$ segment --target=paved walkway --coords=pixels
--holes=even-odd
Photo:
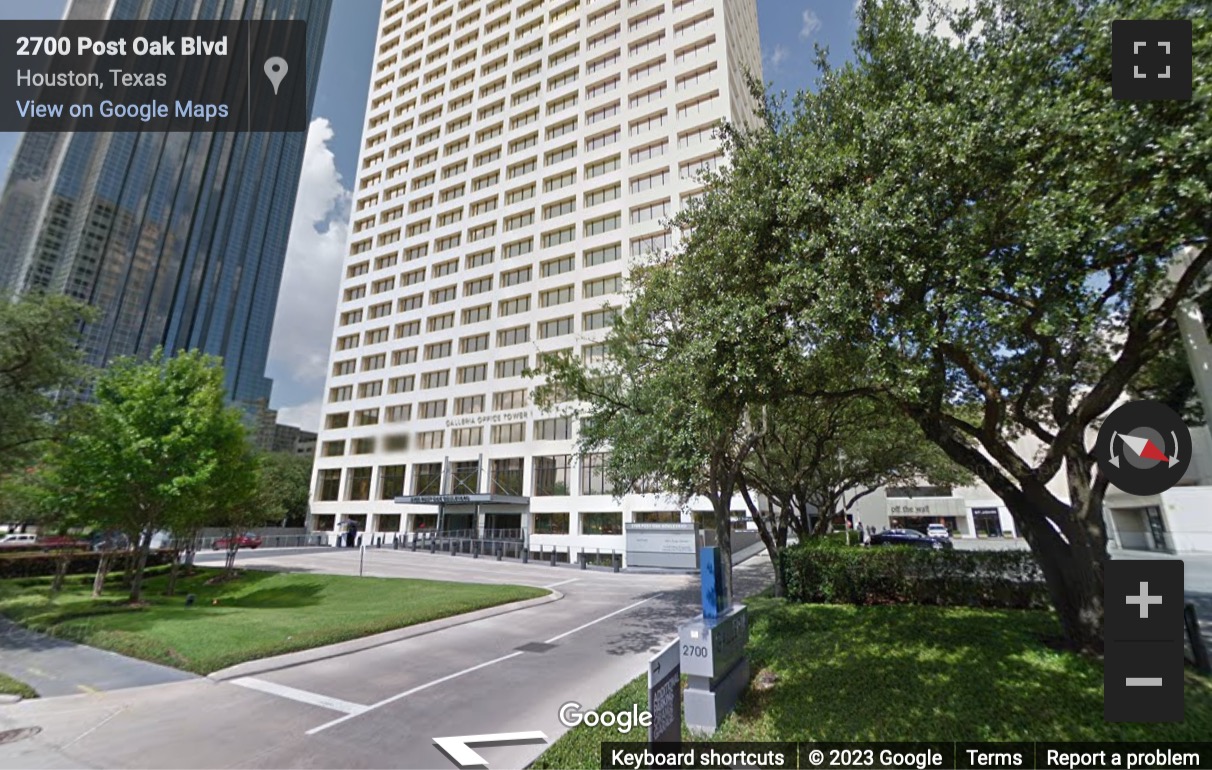
[[[30,685],[43,697],[67,695],[114,690],[193,679],[195,675],[175,669],[127,657],[114,653],[32,632],[0,616],[0,671]]]
[[[699,599],[696,581],[691,575],[644,575],[394,551],[366,552],[365,575],[428,577],[550,586],[563,594],[562,599],[328,658],[271,667],[251,675],[236,671],[215,677],[94,695],[34,700],[0,708],[0,730],[38,726],[39,734],[0,747],[0,767],[297,767],[454,767],[433,742],[435,737],[540,730],[552,741],[566,730],[558,721],[558,707],[571,700],[590,707],[645,670],[648,657],[673,637],[678,622],[695,614]],[[357,575],[360,555],[332,550],[266,559],[262,567]],[[544,744],[482,747],[490,767],[523,767],[540,754]],[[761,589],[771,577],[768,559],[753,559],[736,571],[736,589],[741,597]]]

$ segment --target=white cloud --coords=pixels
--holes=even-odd
[[[802,14],[802,26],[799,35],[801,40],[809,40],[821,27],[821,21],[815,12],[810,9],[805,9]]]
[[[309,430],[318,429],[320,415],[320,398],[325,380],[344,251],[346,247],[351,190],[345,187],[336,168],[334,155],[328,144],[335,134],[327,118],[315,117],[309,127],[269,352],[267,374],[275,380],[273,406],[280,410],[279,420],[285,424],[295,424]]]
[[[776,44],[772,52],[766,57],[770,69],[776,71],[781,69],[781,65],[785,62],[790,55],[790,50],[785,46],[780,44]]]
[[[322,397],[318,397],[313,400],[299,405],[280,407],[277,419],[280,424],[297,426],[310,431],[318,431],[321,425],[323,401]]]

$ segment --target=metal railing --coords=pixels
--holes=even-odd
[[[259,548],[300,547],[315,547],[327,545],[329,541],[329,533],[309,533],[311,534],[271,535],[262,536]],[[227,538],[225,536],[198,537],[195,542],[195,548],[199,552],[222,550],[225,546],[216,549],[216,543]],[[248,547],[242,546],[239,550],[249,550]],[[170,543],[165,547],[171,547]]]

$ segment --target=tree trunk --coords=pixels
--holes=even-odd
[[[92,594],[92,598],[98,598],[102,595],[106,578],[112,558],[112,553],[108,550],[102,550],[99,558],[97,571],[95,575]]]
[[[813,535],[819,537],[825,536],[828,532],[837,507],[837,500],[836,496],[830,495],[825,499],[825,504],[818,508],[818,517],[813,530]]]
[[[147,560],[154,534],[154,528],[149,526],[145,531],[138,545],[138,549],[132,560],[134,565],[129,598],[131,603],[137,603],[141,601],[143,579]]]
[[[56,565],[55,572],[51,589],[53,594],[57,594],[61,591],[71,558],[70,553],[63,552],[56,555]]]
[[[166,597],[175,595],[175,588],[178,577],[182,551],[178,548],[174,550],[172,559],[167,587],[165,593]]]
[[[782,543],[779,542],[778,533],[780,523],[786,519],[781,512],[776,516],[772,510],[765,514],[758,508],[752,498],[747,485],[743,478],[739,484],[741,494],[746,505],[757,526],[760,537],[766,547],[768,555],[773,565],[775,577],[774,590],[774,597],[783,597],[786,592],[781,565],[781,552],[786,540],[786,525],[781,523],[782,535]]]
[[[1107,559],[1105,523],[1103,517],[1103,495],[1101,490],[1071,477],[1070,482],[1071,505],[1067,506],[1046,491],[1024,493],[1029,509],[1021,510],[1008,504],[1008,509],[1039,560],[1052,603],[1058,615],[1066,641],[1075,650],[1096,654],[1103,652],[1103,603],[1104,565]],[[1060,528],[1059,533],[1050,521]]]

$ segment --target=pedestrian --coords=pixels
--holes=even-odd
[[[351,520],[349,524],[349,531],[347,537],[347,547],[351,548],[356,546],[356,542],[358,529],[356,521]]]

